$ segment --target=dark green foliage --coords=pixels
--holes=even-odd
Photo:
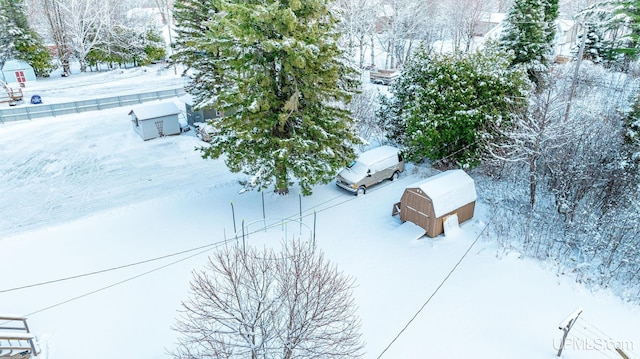
[[[226,115],[210,122],[218,131],[213,137],[209,147],[203,148],[204,158],[218,158],[223,156],[231,171],[253,175],[257,185],[263,188],[275,183],[275,191],[286,194],[293,178],[297,180],[304,194],[310,194],[312,185],[330,181],[338,169],[344,166],[355,157],[352,145],[359,142],[352,127],[354,122],[346,106],[359,83],[356,72],[337,45],[336,18],[329,12],[327,0],[298,1],[237,1],[201,4],[190,0],[183,0],[176,3],[175,17],[178,22],[178,36],[174,60],[184,63],[193,69],[193,82],[187,89],[194,96],[197,108],[214,107]]]
[[[440,55],[430,55],[422,51],[417,54],[403,71],[403,75],[392,88],[394,96],[381,111],[384,122],[392,124],[390,134],[397,136],[392,139],[405,144],[409,160],[420,161],[426,158],[446,166],[454,164],[465,166],[477,164],[483,153],[481,137],[494,136],[496,127],[505,126],[510,122],[512,112],[522,108],[528,83],[523,72],[509,68],[510,58],[505,54],[490,48],[485,53]]]
[[[133,28],[122,26],[115,26],[108,36],[104,38],[102,42],[96,45],[86,56],[86,60],[90,66],[96,66],[102,63],[109,64],[109,67],[114,64],[122,65],[127,64],[132,64],[135,66],[141,66],[162,60],[166,57],[166,53],[164,40],[159,32],[153,29]]]
[[[146,31],[143,43],[144,47],[143,50],[145,57],[145,59],[142,65],[163,60],[167,56],[166,51],[164,46],[165,44],[164,40],[162,36],[158,31],[149,30]]]
[[[53,68],[51,55],[48,50],[44,45],[42,38],[34,31],[29,26],[24,10],[24,2],[21,0],[0,0],[0,68],[9,59],[15,59],[22,60],[30,64],[33,68],[37,76],[42,77],[48,76]]]

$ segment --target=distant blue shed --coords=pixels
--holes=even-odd
[[[163,136],[180,134],[181,130],[179,119],[180,110],[173,102],[166,103],[157,103],[138,106],[134,108],[129,112],[134,130],[143,140],[147,140]]]
[[[2,68],[2,75],[3,81],[9,84],[13,83],[17,83],[23,88],[28,81],[35,81],[36,77],[35,73],[32,67],[27,63],[23,61],[19,60],[7,60]]]

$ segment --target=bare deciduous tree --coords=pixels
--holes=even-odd
[[[346,40],[346,46],[352,55],[356,55],[354,52],[357,48],[358,52],[359,66],[364,68],[365,53],[370,43],[368,39],[375,31],[375,15],[376,4],[372,4],[372,0],[357,0],[353,1],[347,0],[339,0],[334,3],[334,9],[340,15],[341,21],[341,29]]]
[[[501,161],[527,164],[528,169],[529,199],[531,207],[535,206],[536,196],[536,190],[544,171],[539,162],[552,150],[564,145],[567,126],[562,120],[563,97],[557,93],[555,84],[551,84],[540,90],[532,93],[527,111],[517,115],[512,125],[505,129],[498,128],[501,138],[497,143],[491,138],[486,146],[492,158]]]
[[[226,248],[219,251],[210,259],[206,270],[195,272],[191,285],[191,295],[189,300],[183,303],[183,311],[174,329],[182,334],[173,356],[180,359],[216,358],[352,358],[361,356],[362,343],[359,332],[359,325],[351,292],[354,280],[345,276],[318,251],[306,243],[291,241],[285,243],[280,251],[268,249],[258,250],[251,246]]]
[[[62,67],[64,76],[70,74],[70,60],[73,54],[73,49],[69,32],[65,25],[67,20],[66,18],[66,14],[61,7],[59,1],[55,0],[43,0],[43,8],[46,15],[49,28],[50,35],[56,46],[56,54],[59,62]]]

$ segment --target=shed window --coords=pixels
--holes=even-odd
[[[22,83],[26,82],[26,78],[24,72],[25,71],[16,71],[15,74],[17,82]]]

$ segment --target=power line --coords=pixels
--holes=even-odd
[[[164,265],[142,273],[134,276],[109,285],[63,301],[49,306],[24,315],[26,317],[51,309],[88,296],[105,290],[130,281],[152,273],[165,268],[184,261],[191,258],[195,257],[208,251],[208,247],[207,249],[183,258]],[[218,242],[212,245],[218,246],[230,242],[236,239],[230,239],[224,241]]]
[[[491,220],[482,230],[468,248],[462,256],[446,276],[434,291],[424,303],[420,308],[406,324],[395,337],[380,354],[377,359],[381,358],[384,354],[393,344],[405,331],[437,293],[458,267],[481,237],[484,231],[489,225]]]
[[[105,290],[130,281],[197,256],[206,252],[212,247],[216,247],[237,240],[237,236],[232,238],[206,245],[166,255],[145,260],[92,272],[67,277],[3,290],[0,290],[0,293],[15,291],[23,289],[51,284],[94,275],[134,266],[147,263],[203,249],[205,249],[194,254],[126,279],[92,291],[49,306],[25,315],[30,316],[59,306],[88,296]],[[357,198],[353,197],[348,199],[326,207],[319,210],[313,210],[316,212],[324,211],[348,202]],[[246,234],[257,233],[268,227],[257,229]],[[337,198],[337,196],[319,204],[325,204]],[[280,225],[278,224],[270,224],[268,228],[272,228]],[[298,216],[297,213],[286,218],[291,219]],[[314,213],[307,213],[302,217],[307,217]],[[311,211],[309,208],[303,212]]]
[[[216,245],[219,243],[215,243],[206,245],[158,257],[123,265],[100,270],[77,275],[31,284],[7,289],[0,290],[0,293],[3,293],[20,290],[35,287],[66,281],[94,275],[131,267],[164,259],[202,249],[211,247]]]

